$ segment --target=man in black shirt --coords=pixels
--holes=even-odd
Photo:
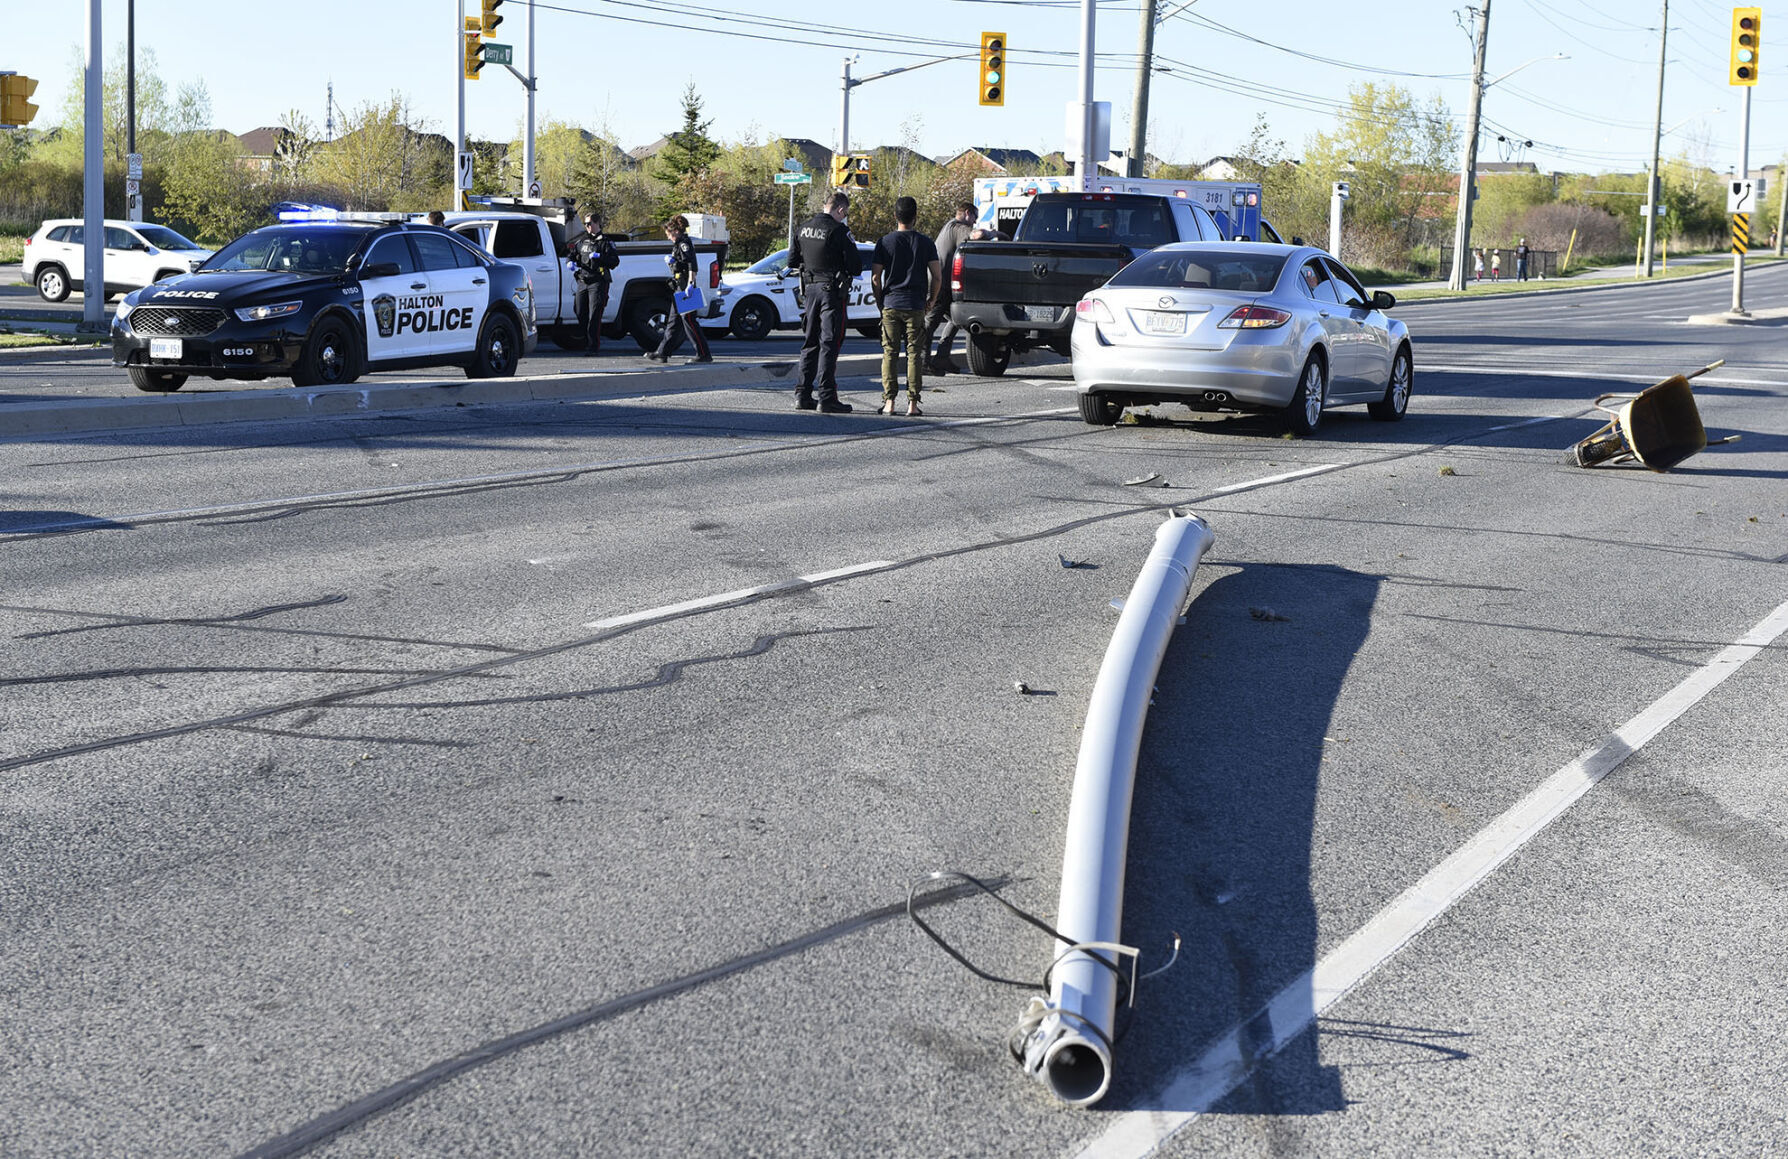
[[[917,218],[916,199],[906,195],[895,201],[896,230],[879,240],[872,255],[872,290],[882,313],[882,414],[894,415],[898,391],[897,362],[901,348],[906,348],[908,365],[908,416],[921,415],[919,404],[928,345],[925,324],[926,312],[935,306],[940,284],[940,262],[937,248],[930,238],[913,228]]]
[[[796,394],[798,409],[847,414],[853,407],[837,398],[836,365],[845,332],[845,290],[862,270],[862,259],[846,223],[850,198],[840,190],[829,197],[826,210],[803,222],[797,229],[789,255],[789,268],[800,273],[803,288],[804,336]]]

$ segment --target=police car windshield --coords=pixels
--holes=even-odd
[[[203,269],[210,271],[270,271],[328,275],[345,273],[349,259],[358,250],[367,230],[307,227],[275,227],[252,232],[227,245],[204,264]]]
[[[746,272],[755,275],[761,275],[774,274],[787,266],[788,250],[783,249],[773,253],[747,268]]]
[[[1110,279],[1109,285],[1124,286],[1234,290],[1248,292],[1265,292],[1273,288],[1287,259],[1285,255],[1264,254],[1257,249],[1214,249],[1202,247],[1196,251],[1164,249],[1142,255]]]

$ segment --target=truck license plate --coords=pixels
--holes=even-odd
[[[179,360],[183,353],[183,340],[179,339],[156,338],[150,340],[149,355],[151,359]]]
[[[1054,306],[1044,305],[1040,306],[1032,305],[1025,308],[1026,317],[1027,321],[1035,322],[1052,323],[1057,320],[1057,311]]]
[[[1186,317],[1185,313],[1157,311],[1149,311],[1142,314],[1143,332],[1158,335],[1179,335],[1185,333]]]

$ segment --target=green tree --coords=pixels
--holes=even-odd
[[[344,116],[342,135],[317,150],[316,177],[334,189],[346,209],[378,211],[437,207],[452,179],[452,144],[417,130],[411,105],[404,95],[395,91],[385,103],[366,102]]]
[[[212,112],[210,98],[202,80],[179,89],[163,159],[162,198],[153,211],[156,217],[189,229],[201,239],[215,243],[230,240],[262,222],[271,200],[243,164],[245,154],[240,141],[231,134],[211,129]]]
[[[703,103],[692,81],[683,92],[683,127],[669,135],[665,146],[654,160],[652,175],[666,187],[657,207],[661,218],[689,209],[705,212],[717,211],[703,208],[699,201],[705,179],[720,157],[722,149],[707,133],[711,120],[702,120]]]

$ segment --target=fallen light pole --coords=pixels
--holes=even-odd
[[[1162,527],[1125,604],[1093,688],[1077,763],[1068,821],[1056,928],[1063,947],[1050,969],[1048,999],[1035,1001],[1022,1049],[1024,1070],[1045,1083],[1063,1102],[1084,1106],[1097,1102],[1110,1087],[1113,1034],[1120,976],[1128,972],[1133,999],[1137,950],[1119,945],[1130,811],[1142,731],[1159,669],[1198,564],[1214,540],[1203,518],[1174,514]]]

